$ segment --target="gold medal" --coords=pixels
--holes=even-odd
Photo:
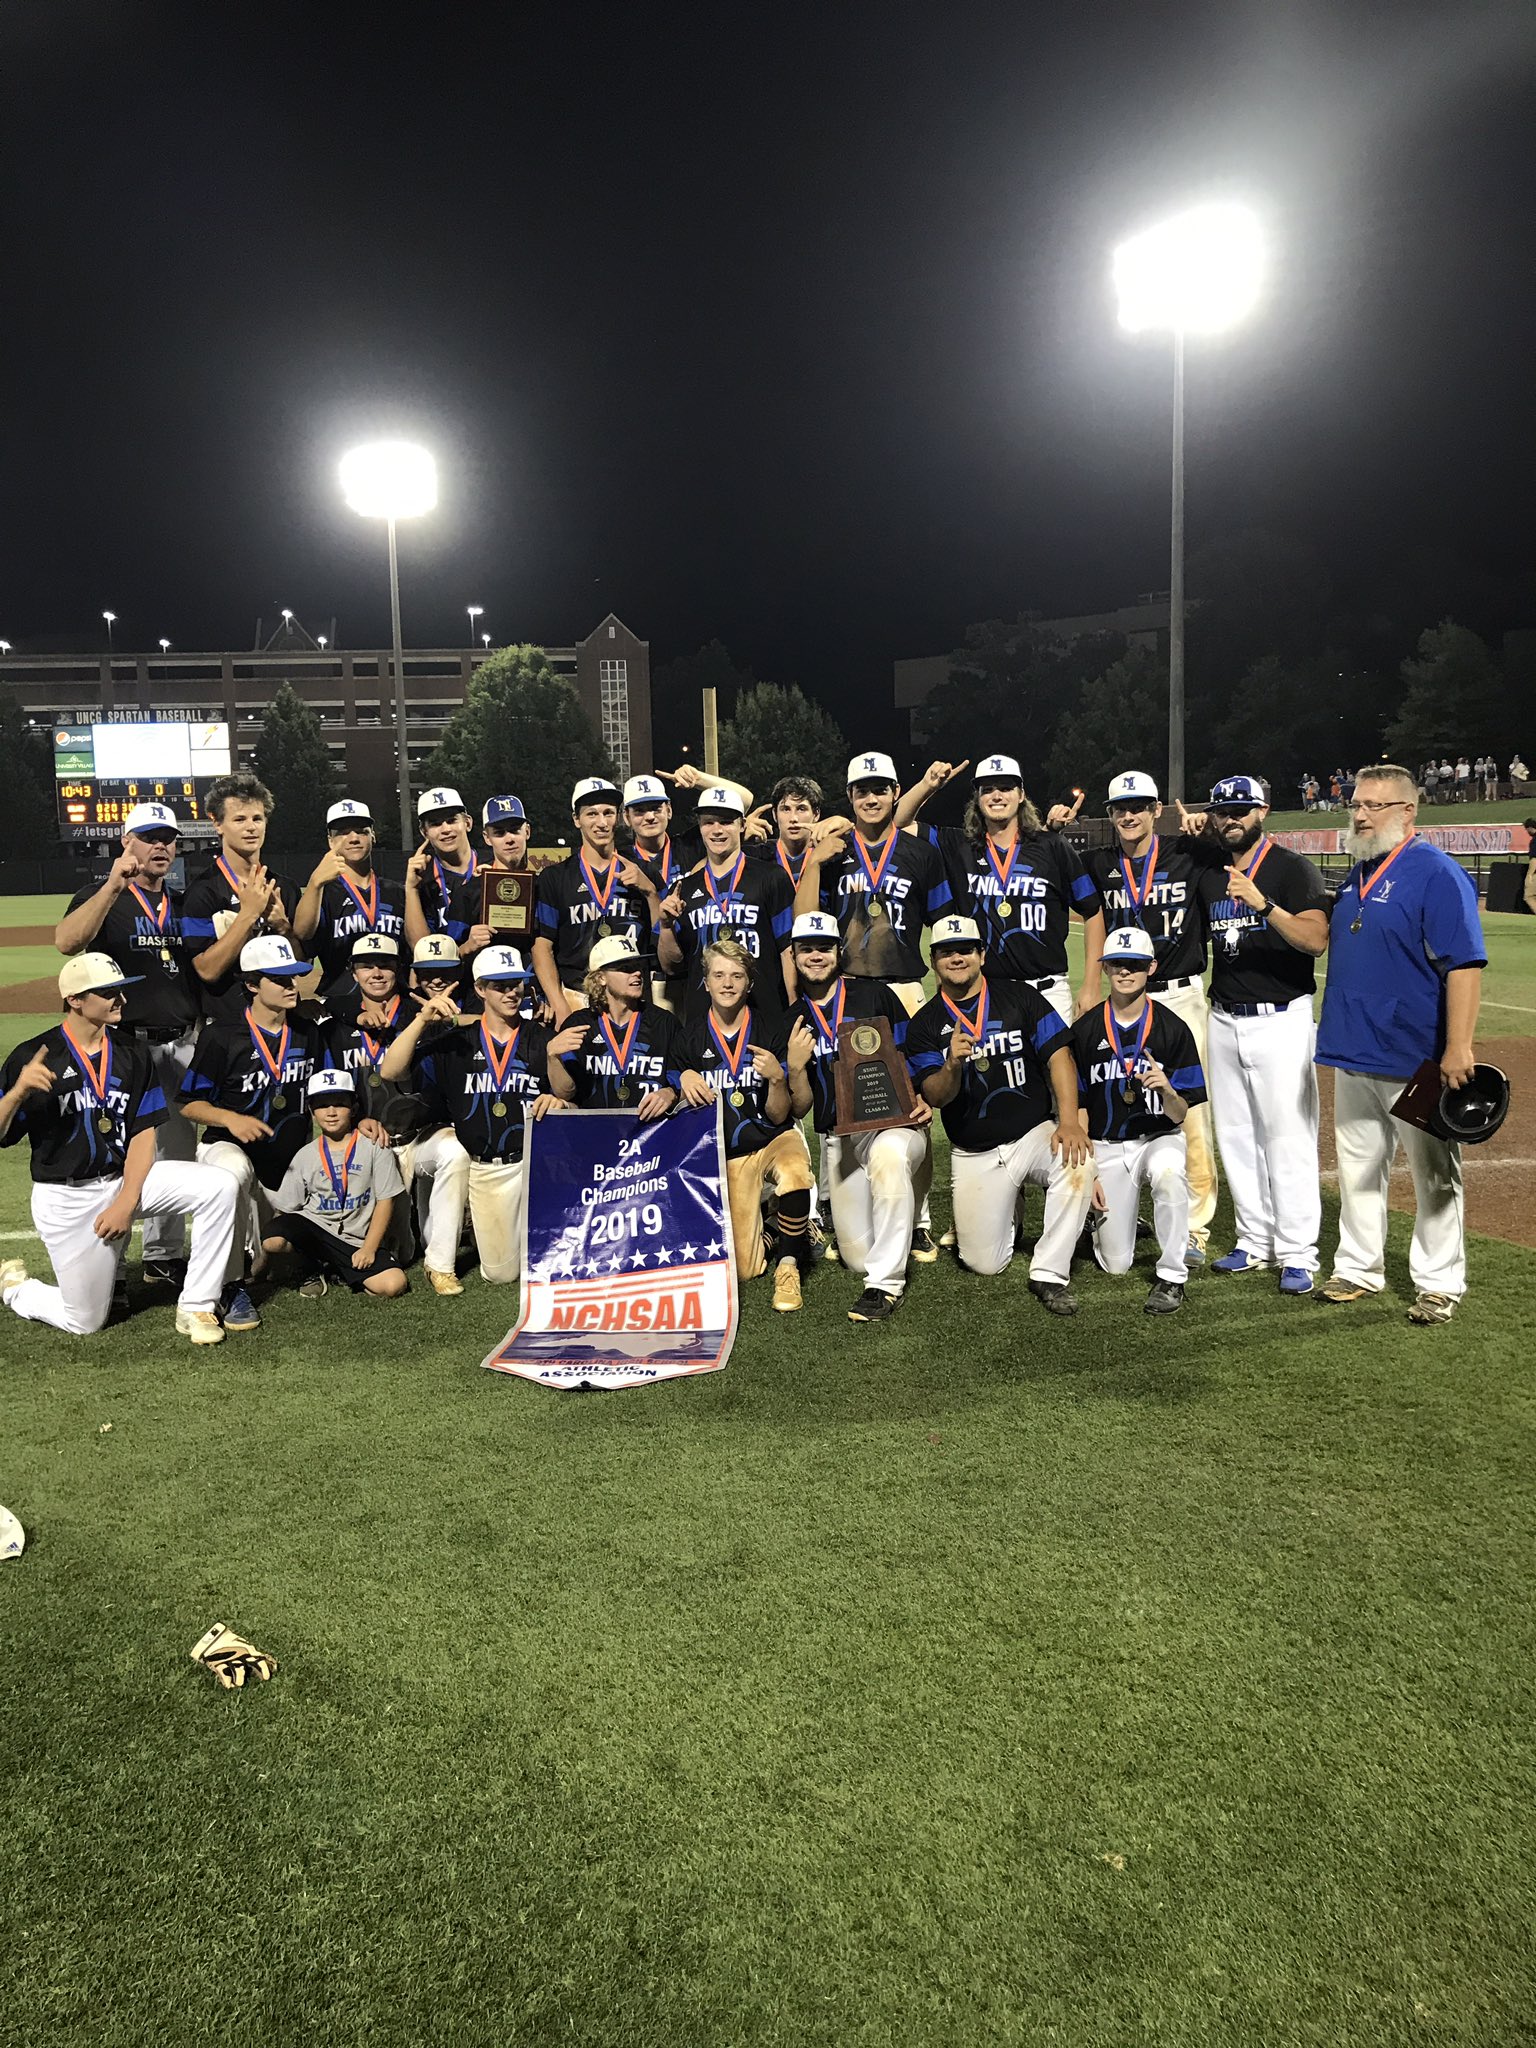
[[[1122,1085],[1121,1092],[1123,1101],[1128,1105],[1135,1104],[1138,1092],[1137,1085],[1132,1081],[1128,1080]]]
[[[167,946],[161,946],[160,951],[160,959],[163,965],[169,968],[175,964],[171,949]]]
[[[617,1100],[622,1104],[627,1104],[631,1096],[631,1091],[627,1085],[621,1084],[616,1091]]]
[[[868,915],[871,920],[879,918],[883,913],[883,905],[877,897],[871,896],[868,905]]]
[[[104,1135],[112,1135],[115,1129],[115,1121],[111,1115],[103,1113],[95,1120],[98,1131]]]
[[[507,1107],[504,1101],[497,1099],[491,1104],[491,1114],[498,1118],[505,1118],[508,1113]]]
[[[1012,915],[1012,905],[1008,900],[1004,899],[999,901],[997,908],[998,918],[1006,920]]]
[[[599,921],[597,928],[598,936],[604,938],[611,936],[612,930],[611,923],[605,919]]]
[[[744,1106],[746,1100],[744,1092],[739,1088],[731,1091],[729,1098],[731,1106],[738,1109]]]
[[[983,1054],[973,1055],[972,1064],[977,1072],[984,1073],[988,1071],[990,1066],[990,1058]]]
[[[284,1111],[287,1106],[287,1099],[284,1093],[279,1092],[272,1097],[272,1105],[275,1111]]]

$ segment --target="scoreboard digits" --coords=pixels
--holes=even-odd
[[[206,795],[212,783],[232,771],[228,723],[193,724],[150,720],[54,728],[54,755],[60,833],[67,841],[117,837],[131,810],[139,803],[159,802],[171,809],[179,823],[196,835],[208,835]]]
[[[165,803],[181,822],[191,823],[204,819],[203,793],[212,778],[204,778],[201,787],[195,778],[126,779],[73,778],[58,782],[60,821],[66,836],[88,837],[100,832],[116,834],[136,804],[153,801]]]

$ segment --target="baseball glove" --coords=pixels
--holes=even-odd
[[[250,1675],[265,1683],[278,1668],[275,1660],[235,1633],[219,1621],[210,1627],[189,1652],[191,1659],[211,1671],[224,1689],[242,1689]]]

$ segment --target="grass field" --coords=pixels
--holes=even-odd
[[[85,1343],[10,1323],[0,1493],[31,1531],[25,1560],[1,1569],[0,2041],[97,2044],[308,2039],[336,2043],[825,2044],[1136,2043],[1199,2048],[1536,2043],[1531,1941],[1533,1424],[1528,1331],[1536,1254],[1479,1239],[1468,1305],[1446,1329],[1408,1329],[1404,1222],[1395,1219],[1388,1297],[1341,1311],[1203,1275],[1179,1319],[1142,1317],[1145,1282],[1083,1274],[1075,1324],[1046,1318],[1014,1274],[979,1284],[947,1262],[921,1271],[889,1327],[848,1325],[849,1277],[819,1268],[801,1317],[774,1318],[761,1285],[747,1289],[737,1353],[724,1374],[609,1398],[560,1396],[475,1370],[516,1304],[472,1275],[461,1301],[275,1300],[259,1334],[193,1353],[157,1304]],[[279,1658],[279,1676],[253,1695],[222,1695],[185,1654],[211,1620],[228,1620]],[[1536,923],[1496,932],[1490,985],[1535,1007]],[[0,1228],[27,1227],[17,1151],[0,1154]]]

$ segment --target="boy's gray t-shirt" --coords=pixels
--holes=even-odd
[[[364,1243],[378,1200],[404,1194],[403,1176],[393,1152],[358,1135],[347,1173],[344,1205],[326,1168],[319,1141],[309,1143],[296,1155],[273,1199],[278,1212],[300,1213],[357,1247]],[[348,1140],[330,1146],[339,1175]]]

